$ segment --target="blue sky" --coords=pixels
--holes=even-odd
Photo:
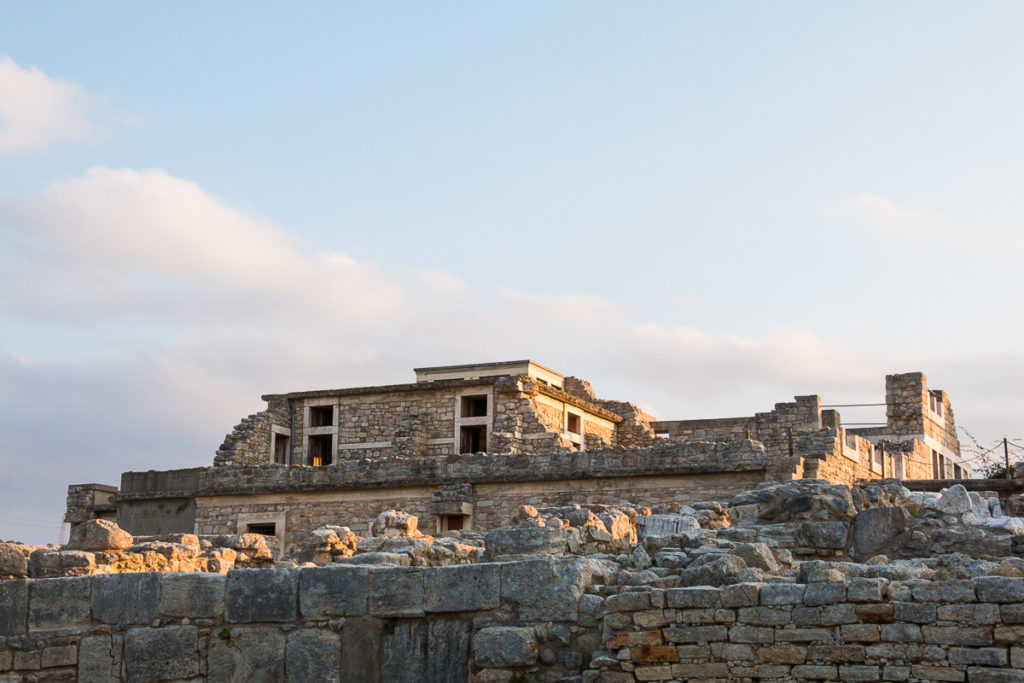
[[[1019,3],[562,3],[341,5],[64,3],[11,5],[0,23],[0,448],[0,537],[52,542],[59,528],[65,484],[89,480],[116,483],[121,470],[207,465],[222,435],[269,391],[407,381],[416,365],[527,357],[592,380],[600,394],[634,401],[668,419],[749,414],[797,394],[820,393],[827,402],[882,401],[884,373],[919,370],[952,395],[958,419],[985,443],[1022,434],[1021,263],[1024,254],[1023,9]]]

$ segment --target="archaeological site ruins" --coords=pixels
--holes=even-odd
[[[0,681],[382,681],[623,683],[637,681],[909,681],[1024,682],[1024,477],[976,480],[961,452],[949,397],[916,372],[885,377],[885,425],[844,425],[837,409],[808,394],[745,418],[657,421],[632,403],[598,398],[589,383],[526,360],[417,369],[415,383],[265,395],[266,410],[247,417],[227,435],[208,468],[123,473],[120,485],[80,484],[68,487],[69,541],[61,547],[0,543]]]

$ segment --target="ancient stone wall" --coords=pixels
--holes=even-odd
[[[37,680],[128,681],[184,680],[237,681],[262,680],[323,681],[489,681],[487,671],[518,670],[552,680],[579,672],[597,645],[596,619],[584,614],[589,631],[580,627],[580,600],[593,579],[589,561],[577,557],[425,568],[350,566],[298,569],[234,570],[227,574],[147,573],[0,582],[0,678],[6,681]]]

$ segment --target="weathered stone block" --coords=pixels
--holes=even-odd
[[[26,634],[27,624],[29,604],[29,580],[24,580],[0,581],[0,636],[9,636]]]
[[[661,646],[642,646],[629,649],[629,660],[638,664],[660,664],[678,662],[679,656],[675,647],[665,645]]]
[[[92,577],[91,596],[91,606],[94,619],[107,624],[148,624],[156,617],[158,600],[160,591],[160,574],[147,572],[101,575]]]
[[[728,608],[755,606],[759,603],[761,590],[767,584],[748,582],[723,586],[720,590],[720,599],[723,607]]]
[[[885,593],[886,583],[883,579],[873,578],[862,578],[858,577],[851,580],[847,588],[847,599],[851,602],[870,602],[877,603],[883,600]]]
[[[26,577],[28,570],[28,561],[17,545],[9,543],[0,542],[0,576]]]
[[[807,659],[807,648],[800,646],[789,644],[776,644],[759,648],[757,652],[758,659],[762,662],[768,663],[785,664],[801,664]]]
[[[294,569],[245,569],[231,571],[227,573],[225,618],[229,622],[241,623],[256,622],[285,622],[295,620],[298,590],[299,571]]]
[[[719,605],[721,592],[719,588],[703,586],[668,589],[665,594],[667,606],[674,608],[711,608]]]
[[[224,614],[226,585],[227,580],[225,575],[213,573],[184,573],[170,572],[160,574],[160,595],[158,605],[158,612],[165,616],[183,618],[213,618]]]
[[[967,672],[968,680],[972,683],[1024,683],[1024,671],[1013,669],[992,669],[977,667],[968,667]]]
[[[208,680],[235,683],[245,683],[249,681],[276,681],[285,679],[285,636],[276,627],[239,627],[215,629],[210,637],[207,656],[208,668],[207,672]]]
[[[425,569],[422,573],[423,583],[423,603],[425,612],[450,612],[473,611],[491,609],[498,606],[500,593],[500,566],[496,564],[469,564]]]
[[[925,681],[965,681],[965,675],[962,670],[941,666],[917,664],[911,666],[911,674],[914,678]]]
[[[422,571],[417,568],[400,568],[386,569],[380,568],[369,573],[367,610],[369,614],[384,617],[422,617],[424,613],[423,608],[423,588]]]
[[[760,595],[760,600],[762,605],[770,606],[779,605],[797,605],[803,603],[806,585],[802,584],[778,583],[765,584],[761,590]]]
[[[892,623],[894,620],[894,609],[892,603],[874,603],[872,604],[858,604],[855,609],[857,617],[863,622],[869,624],[879,624]]]
[[[427,645],[427,657],[424,681],[442,681],[446,683],[467,683],[470,646],[471,622],[460,619],[432,619],[428,624]]]
[[[578,616],[578,604],[583,592],[585,582],[589,575],[584,561],[576,559],[542,559],[530,561],[502,564],[500,568],[501,574],[501,599],[518,604],[520,619],[525,622],[534,621],[575,621]]]
[[[302,629],[288,634],[285,656],[285,670],[287,679],[298,681],[340,681],[341,651],[341,641],[338,633],[325,629]]]
[[[45,669],[49,668],[69,666],[74,666],[77,662],[77,646],[73,644],[59,645],[44,648],[41,655],[41,667]]]
[[[832,644],[828,645],[816,645],[808,647],[807,652],[807,657],[812,661],[834,663],[848,663],[863,662],[865,659],[865,646],[857,644],[845,644],[843,645]]]
[[[625,612],[629,612],[649,609],[651,606],[651,595],[650,591],[627,591],[625,592],[609,596],[605,599],[605,610],[610,613]]]
[[[90,601],[92,577],[83,577],[32,580],[29,584],[29,608],[28,623],[30,632],[53,630],[74,630],[88,628],[90,621]]]
[[[662,633],[668,642],[677,643],[696,643],[701,644],[711,642],[728,640],[729,630],[723,625],[710,625],[708,626],[679,626],[663,629]]]
[[[812,583],[807,585],[804,594],[804,604],[808,606],[815,606],[839,603],[846,600],[846,584],[841,581],[829,581],[827,582]]]
[[[741,623],[763,626],[783,626],[787,624],[791,621],[791,612],[786,609],[758,606],[759,607],[740,608],[736,619]]]
[[[858,513],[854,520],[852,531],[855,552],[857,556],[865,558],[880,554],[890,554],[904,545],[906,532],[913,520],[906,508],[901,507],[881,507],[871,508]]]
[[[946,645],[977,646],[993,645],[993,627],[974,627],[925,625],[920,628],[924,642]],[[888,640],[885,636],[885,627],[883,627],[883,639]]]
[[[120,681],[121,657],[123,646],[123,636],[117,635],[98,635],[83,637],[80,643],[78,655],[77,678],[81,682],[110,683]]]
[[[936,608],[935,604],[905,602],[897,601],[893,603],[894,619],[898,622],[905,622],[921,624],[928,624],[935,622],[936,612]]]
[[[198,629],[193,626],[168,626],[160,628],[134,628],[129,630],[125,638],[124,663],[129,683],[192,678],[198,676],[200,672],[198,648]]]
[[[967,648],[961,647],[951,647],[948,654],[950,664],[964,664],[995,667],[1003,667],[1008,665],[1008,652],[1006,648],[998,647]]]
[[[472,644],[474,660],[479,667],[516,667],[533,665],[537,660],[537,643],[533,629],[516,627],[491,627],[480,630],[473,638]]]
[[[766,627],[738,624],[729,629],[728,634],[728,639],[734,643],[769,644],[774,643],[774,629]],[[716,641],[725,638],[715,638]],[[666,637],[669,637],[667,632],[666,628]]]
[[[319,619],[343,616],[360,616],[366,614],[369,582],[370,567],[345,565],[317,568],[309,568],[301,570],[299,584],[299,605],[302,616],[312,619]]]
[[[658,631],[628,631],[630,632],[617,633],[609,635],[606,642],[607,648],[614,650],[626,647],[632,647],[644,645],[657,645],[663,642],[662,632]]]
[[[116,523],[101,519],[93,519],[76,525],[72,528],[67,546],[68,549],[94,551],[119,550],[129,547],[133,542],[133,537],[119,527]]]
[[[923,642],[921,627],[916,624],[882,624],[880,628],[881,637],[883,641],[902,642]]]
[[[880,680],[880,672],[878,666],[861,665],[841,665],[839,668],[839,676],[842,681],[875,681]]]
[[[922,582],[912,587],[913,598],[919,602],[940,602],[944,603],[957,602],[973,602],[975,598],[975,586],[972,580],[951,580],[949,581],[936,581]]]
[[[563,529],[550,527],[517,527],[513,528],[499,529],[488,532],[485,537],[488,558],[499,559],[505,556],[517,556],[534,554],[551,555],[561,555],[567,552],[568,546],[568,535]]]
[[[846,624],[841,627],[841,633],[845,642],[861,643],[866,642],[878,642],[880,638],[880,633],[879,628],[876,624],[868,623],[863,624]]]
[[[809,521],[804,523],[797,529],[796,538],[798,544],[816,548],[831,549],[841,549],[846,547],[849,533],[849,524],[842,522],[823,522]]]
[[[836,666],[820,665],[801,665],[799,666],[794,666],[791,673],[794,678],[812,680],[835,680],[838,676]]]
[[[992,576],[984,576],[974,579],[978,600],[982,602],[1005,603],[1015,603],[1024,602],[1024,578],[1015,578]]]
[[[940,621],[953,621],[976,625],[996,624],[1000,619],[1000,610],[998,605],[988,603],[972,604],[955,603],[939,605],[936,612],[936,619]]]
[[[346,618],[342,631],[342,648],[345,664],[341,672],[341,680],[347,683],[376,683],[381,681],[380,674],[381,665],[380,656],[384,622],[373,618]]]

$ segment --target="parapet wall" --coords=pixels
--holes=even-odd
[[[342,566],[301,569],[238,570],[226,574],[131,574],[0,582],[0,679],[13,680],[152,681],[157,680],[448,681],[575,680],[619,683],[668,680],[852,680],[1008,682],[1024,681],[1024,578],[989,576],[950,580],[890,580],[882,576],[846,578],[828,563],[811,563],[802,569],[799,583],[740,583],[722,586],[673,587],[669,578],[647,585],[621,585],[606,560],[563,558],[429,568]]]

